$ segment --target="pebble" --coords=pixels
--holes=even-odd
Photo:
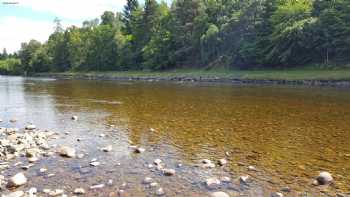
[[[101,150],[104,152],[108,152],[112,151],[112,145],[108,145],[108,146],[102,148]]]
[[[205,165],[204,163],[202,167],[205,168],[214,168],[217,166],[213,163],[206,163]]]
[[[25,129],[28,130],[35,130],[36,128],[37,127],[33,124],[30,124],[26,126]]]
[[[64,192],[64,190],[60,189],[55,189],[54,191],[50,191],[48,194],[50,195],[48,196],[55,196],[62,195]]]
[[[221,177],[220,180],[222,182],[227,183],[231,182],[231,178],[229,177],[223,176],[225,177]]]
[[[23,173],[19,173],[10,178],[8,183],[10,187],[18,187],[23,185],[27,183],[27,179]]]
[[[218,192],[214,192],[210,194],[210,197],[230,197],[227,193],[219,191]]]
[[[17,119],[14,118],[9,120],[11,121],[9,122],[13,123],[17,122]]]
[[[215,178],[208,178],[207,180],[206,178],[205,184],[206,182],[206,186],[210,188],[214,188],[220,185],[221,183],[221,181],[219,179]]]
[[[94,162],[90,162],[90,165],[95,167],[100,165],[100,162],[96,161],[92,161]]]
[[[171,176],[175,175],[176,171],[173,169],[163,169],[163,174],[166,176]]]
[[[248,166],[248,170],[251,171],[257,171],[257,169],[253,166]]]
[[[166,194],[165,193],[163,189],[164,188],[159,188],[156,192],[157,197],[158,196],[162,196]]]
[[[61,156],[72,158],[75,157],[76,152],[75,149],[67,146],[62,146],[60,147],[59,147],[58,151]]]
[[[213,162],[212,161],[208,159],[205,159],[201,160],[201,163],[205,164],[209,164]]]
[[[283,187],[283,189],[282,187],[280,191],[285,192],[291,192],[291,189],[288,187]]]
[[[42,173],[48,172],[47,171],[47,169],[45,168],[40,168],[39,172],[40,171]]]
[[[139,148],[136,148],[134,152],[137,153],[141,153],[145,152],[145,149],[143,148],[137,147]]]
[[[160,159],[155,159],[153,163],[156,165],[160,165],[162,162],[162,160]]]
[[[323,185],[329,184],[329,183],[333,182],[333,178],[331,174],[328,172],[320,172],[320,173],[316,179],[318,183],[318,184]]]
[[[222,166],[226,165],[227,164],[227,160],[225,159],[220,159],[219,161],[219,165]]]
[[[107,135],[103,134],[100,134],[99,137],[105,137]]]
[[[284,195],[283,194],[278,192],[275,192],[271,194],[271,197],[283,197]]]
[[[248,183],[250,180],[250,176],[248,175],[243,175],[245,176],[240,176],[240,182],[244,183]]]
[[[75,121],[79,120],[78,119],[78,116],[72,116],[71,119]]]
[[[82,153],[76,155],[78,156],[75,156],[79,159],[82,159],[84,156],[84,154],[80,154]]]
[[[37,157],[31,157],[29,158],[28,159],[29,164],[30,163],[34,163],[39,160]]]
[[[143,181],[143,184],[149,184],[153,182],[153,179],[149,177],[145,177]]]
[[[102,184],[100,184],[96,185],[90,186],[90,189],[93,189],[91,190],[96,189],[100,189],[104,187],[106,185]]]
[[[26,192],[30,195],[33,195],[37,193],[37,188],[33,187],[31,188]]]
[[[20,197],[24,196],[24,192],[22,191],[15,191],[17,192],[13,192],[3,196],[4,197]]]
[[[79,195],[85,194],[85,190],[82,188],[76,188],[73,193]]]
[[[160,185],[156,182],[152,182],[151,184],[150,182],[150,187],[158,187]]]

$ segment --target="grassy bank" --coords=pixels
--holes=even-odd
[[[126,78],[156,78],[163,79],[182,78],[197,79],[201,78],[210,79],[230,79],[253,80],[323,80],[341,80],[350,81],[350,69],[327,70],[325,69],[307,69],[302,69],[278,70],[251,70],[247,71],[239,70],[197,70],[181,69],[161,72],[141,71],[105,72],[76,72],[54,73],[43,73],[38,76],[47,76],[70,77],[72,78],[77,77],[106,78],[113,78],[117,79]]]

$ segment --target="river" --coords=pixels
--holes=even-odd
[[[215,191],[224,191],[233,196],[266,196],[285,187],[289,187],[291,191],[284,194],[288,196],[319,196],[321,192],[330,194],[350,192],[350,90],[345,88],[290,86],[274,86],[163,82],[126,82],[83,80],[57,80],[44,78],[0,77],[0,117],[3,121],[0,127],[15,127],[22,128],[30,122],[41,128],[52,130],[60,133],[60,138],[50,143],[67,144],[87,155],[81,159],[67,159],[56,155],[41,160],[32,168],[25,172],[29,179],[28,184],[22,190],[35,186],[40,191],[46,188],[64,189],[68,195],[77,187],[85,188],[88,196],[104,196],[122,189],[130,196],[154,196],[157,187],[162,187],[167,196],[205,196]],[[331,172],[335,180],[334,184],[326,187],[315,187],[311,183],[321,170]],[[164,176],[156,169],[147,166],[159,157],[168,168],[176,169],[176,175],[170,177]],[[204,182],[208,177],[231,177],[231,183],[225,183],[213,189],[207,188]],[[199,166],[201,159],[209,159],[215,162],[225,157],[228,161],[226,166],[206,169]],[[143,185],[142,180],[146,177],[151,177],[160,185],[155,188]],[[147,149],[143,154],[136,154],[130,150],[131,144]],[[252,181],[248,184],[241,184],[238,179],[245,174],[250,174]],[[21,170],[15,166],[2,172],[4,176],[9,176]],[[37,170],[45,166],[54,177],[42,176]],[[101,152],[99,148],[107,145],[113,145],[113,151],[107,153]],[[88,163],[94,158],[101,162],[101,166],[91,167]],[[93,190],[88,189],[91,185],[106,184],[104,188]],[[79,116],[79,121],[72,121],[71,116]],[[12,124],[8,121],[15,117],[18,121]],[[257,170],[249,171],[247,166],[254,166]],[[12,162],[24,161],[23,157]],[[77,138],[83,139],[77,143]]]

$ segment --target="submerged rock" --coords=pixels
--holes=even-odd
[[[226,159],[220,159],[219,161],[219,165],[222,166],[226,165],[228,163]]]
[[[23,185],[27,183],[27,179],[23,173],[19,173],[15,175],[9,179],[8,186],[11,187],[18,187]]]
[[[323,185],[329,184],[329,183],[333,182],[333,178],[331,174],[328,172],[320,172],[320,173],[316,179],[318,183],[318,184]]]
[[[61,156],[66,157],[72,158],[75,157],[76,152],[75,149],[67,146],[61,146],[60,148],[59,146],[58,152]]]
[[[230,197],[227,193],[219,191],[220,192],[214,192],[210,194],[210,197]]]
[[[245,176],[240,176],[240,182],[243,183],[247,184],[251,179],[249,175],[243,175]]]
[[[4,197],[20,197],[24,196],[25,193],[22,191],[17,191],[13,192],[3,196]]]
[[[101,150],[104,152],[108,152],[112,151],[112,145],[108,145],[108,146],[102,148]]]
[[[76,188],[73,193],[79,195],[85,194],[85,190],[82,188]]]
[[[163,169],[163,174],[166,176],[171,176],[175,175],[176,171],[173,169]]]
[[[271,194],[271,197],[283,197],[284,195],[282,193],[278,192],[275,192]]]
[[[156,192],[157,197],[158,196],[162,196],[166,194],[165,193],[163,189],[164,188],[159,188]]]
[[[219,186],[221,183],[221,181],[219,179],[215,178],[207,178],[205,182],[207,187],[211,189],[212,189]]]

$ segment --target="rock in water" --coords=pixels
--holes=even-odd
[[[156,195],[159,196],[164,196],[165,194],[164,190],[161,188],[160,188],[156,191]]]
[[[34,124],[30,124],[26,126],[25,129],[28,130],[32,130],[36,129],[36,126]]]
[[[149,183],[153,182],[153,179],[149,177],[145,177],[143,181],[144,184],[151,184]]]
[[[108,145],[108,146],[102,148],[101,150],[104,152],[108,152],[112,151],[112,145]]]
[[[143,148],[137,147],[139,148],[136,148],[134,152],[137,153],[141,153],[145,152],[145,149]]]
[[[166,176],[171,176],[175,175],[176,171],[173,169],[163,169],[163,174]]]
[[[25,177],[23,173],[19,173],[17,174],[10,178],[10,179],[8,183],[9,187],[18,187],[27,183],[27,178]]]
[[[73,193],[79,195],[85,194],[85,190],[82,188],[76,188]]]
[[[15,191],[17,192],[13,192],[6,195],[3,196],[5,197],[20,197],[24,196],[24,192],[22,191]]]
[[[72,116],[71,119],[75,121],[79,120],[78,119],[78,116]]]
[[[246,176],[240,176],[240,182],[246,184],[250,181],[250,176],[248,175],[244,175]]]
[[[333,182],[333,178],[331,174],[328,172],[320,172],[320,173],[316,180],[317,180],[317,182],[321,185],[325,185],[330,183]]]
[[[221,181],[219,179],[215,178],[210,178],[206,179],[206,183],[205,181],[207,187],[211,189],[217,187],[221,184]]]
[[[283,194],[279,192],[274,192],[276,193],[272,193],[271,196],[272,197],[283,197],[284,195]]]
[[[230,197],[227,193],[223,192],[219,192],[221,191],[212,193],[211,194],[210,196],[213,197]]]
[[[222,166],[226,165],[227,164],[227,160],[225,159],[220,159],[219,161],[219,165]]]
[[[76,153],[75,149],[67,146],[62,146],[58,149],[58,153],[62,156],[71,158],[75,157],[75,153]]]

